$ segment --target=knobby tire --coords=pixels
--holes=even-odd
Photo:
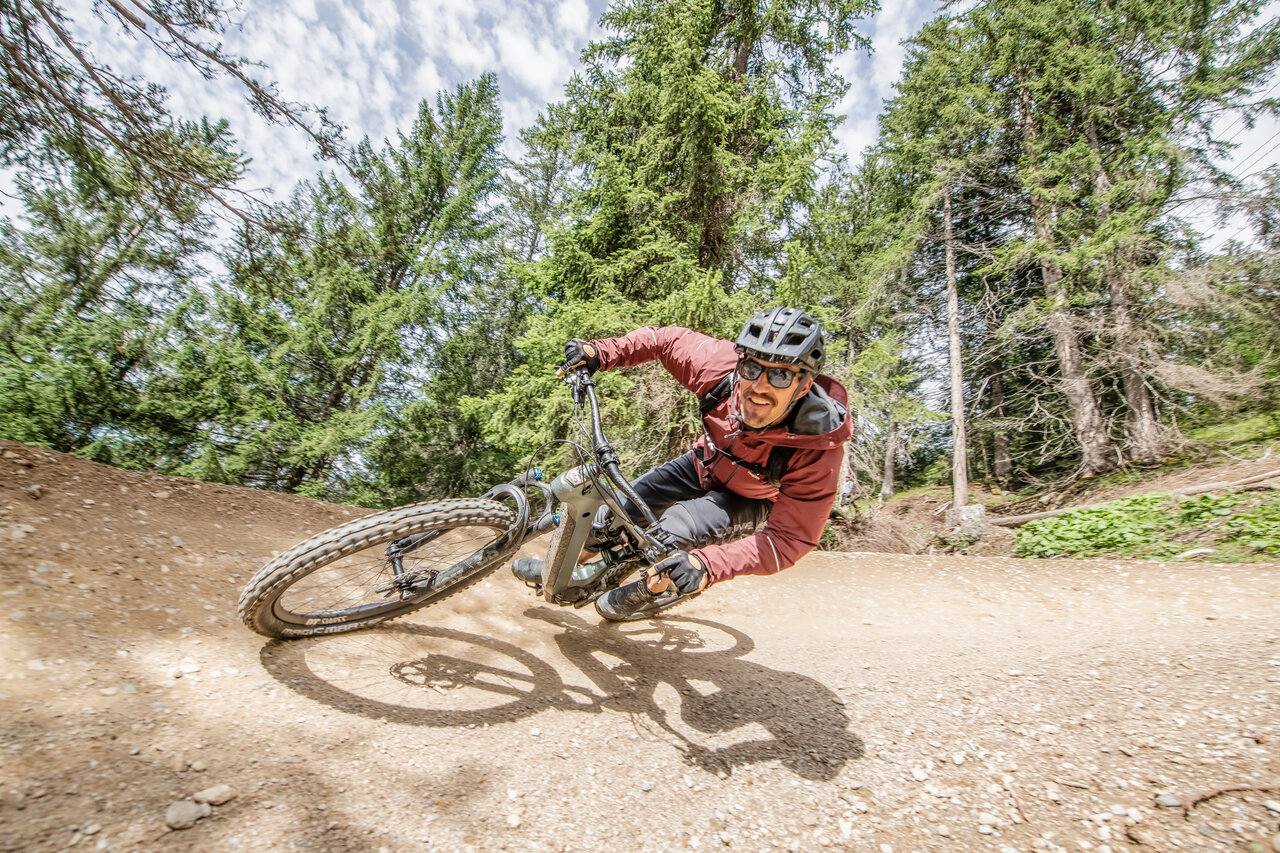
[[[239,615],[248,628],[270,638],[292,638],[323,635],[364,628],[433,604],[469,587],[492,572],[511,555],[516,511],[490,499],[468,499],[418,503],[365,516],[311,537],[265,564],[244,588],[239,603]],[[390,542],[429,531],[438,534],[403,557],[405,569],[445,570],[473,557],[476,565],[450,581],[402,599],[397,593],[377,593],[394,577],[385,549]],[[317,610],[298,609],[305,606],[322,607]]]

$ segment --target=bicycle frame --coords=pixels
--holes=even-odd
[[[595,462],[568,469],[547,485],[540,469],[529,469],[511,481],[494,487],[480,497],[493,500],[510,500],[516,504],[517,517],[508,534],[463,561],[441,571],[411,572],[404,570],[401,558],[442,534],[436,530],[393,541],[385,550],[394,575],[393,582],[381,591],[407,598],[430,591],[439,581],[446,585],[474,568],[515,553],[526,539],[554,529],[543,569],[542,594],[549,603],[582,608],[612,588],[640,562],[642,574],[671,553],[675,548],[655,538],[649,530],[657,528],[657,518],[620,471],[617,455],[604,434],[593,381],[584,369],[575,370],[566,377],[576,404],[589,406]],[[622,541],[606,547],[597,562],[580,568],[578,561],[591,530],[594,517],[600,506],[608,506],[621,529]],[[529,489],[539,489],[547,507],[536,521],[529,520]],[[621,495],[633,502],[648,523],[647,529],[634,522],[623,508]]]
[[[590,603],[613,586],[640,561],[646,568],[666,557],[672,548],[655,538],[649,530],[657,526],[656,517],[621,472],[616,454],[603,431],[594,382],[584,370],[578,369],[565,378],[572,388],[575,404],[589,406],[593,449],[597,461],[570,468],[546,485],[541,470],[531,469],[510,482],[492,489],[483,497],[495,499],[512,498],[517,503],[519,540],[502,542],[501,546],[514,551],[524,539],[554,529],[543,569],[542,596],[551,604],[580,607]],[[605,549],[597,562],[580,568],[578,560],[590,534],[594,517],[601,506],[608,506],[623,534],[622,548]],[[535,522],[528,519],[528,489],[540,489],[547,509]],[[634,522],[622,507],[623,495],[641,510],[649,529]]]

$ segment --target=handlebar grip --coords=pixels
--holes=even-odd
[[[586,361],[575,364],[564,363],[555,369],[557,377],[563,378],[573,371],[577,370],[589,377],[590,374],[586,367]]]

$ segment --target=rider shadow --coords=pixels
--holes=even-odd
[[[797,673],[775,670],[740,658],[754,648],[749,636],[725,625],[701,619],[667,618],[622,626],[596,626],[567,611],[533,607],[524,614],[563,629],[552,638],[560,651],[596,688],[565,684],[554,667],[524,649],[498,639],[403,621],[369,631],[307,640],[269,643],[259,653],[266,670],[287,688],[342,712],[413,725],[456,727],[513,722],[551,707],[593,713],[611,710],[647,719],[677,741],[687,761],[711,773],[738,767],[775,759],[803,779],[832,780],[844,764],[864,755],[862,739],[848,730],[849,721],[837,695],[815,679]],[[680,694],[679,722],[659,704],[658,690],[664,683]],[[728,649],[712,648],[705,635],[719,631],[734,641]],[[697,741],[731,740],[736,733],[748,738],[718,747]],[[763,728],[768,737],[751,737]]]
[[[755,647],[749,636],[725,625],[695,618],[667,618],[610,629],[597,627],[567,611],[532,608],[524,614],[564,628],[554,639],[561,652],[605,694],[599,699],[602,707],[650,718],[656,725],[682,742],[684,755],[691,763],[713,772],[775,759],[805,779],[831,780],[845,763],[864,755],[863,741],[848,729],[849,722],[838,695],[820,682],[802,674],[776,670],[740,658]],[[665,682],[681,695],[679,718],[685,727],[716,739],[756,723],[771,735],[717,747],[704,746],[676,728],[656,699],[658,687]],[[728,650],[706,651],[703,634],[692,625],[730,634],[736,644]],[[608,666],[601,655],[621,661],[618,665]]]

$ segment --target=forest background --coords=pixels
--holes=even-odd
[[[174,118],[159,87],[113,73],[68,27],[64,11],[48,0],[0,0],[0,161],[11,171],[18,212],[0,221],[0,436],[119,465],[373,506],[476,493],[557,452],[546,442],[576,435],[569,398],[551,372],[566,338],[611,336],[645,324],[680,324],[728,337],[761,305],[801,304],[821,318],[833,343],[828,371],[850,388],[857,427],[848,462],[864,491],[889,495],[901,482],[974,476],[1011,488],[1156,462],[1177,448],[1187,427],[1280,410],[1280,173],[1271,160],[1279,142],[1223,168],[1240,133],[1279,107],[1280,22],[1266,2],[1003,0],[947,8],[914,36],[896,96],[884,106],[877,140],[856,165],[841,157],[834,138],[847,85],[834,60],[864,43],[861,26],[876,6],[863,0],[629,0],[611,4],[564,95],[514,134],[518,154],[504,156],[501,93],[488,73],[420,102],[414,122],[386,141],[348,144],[323,108],[295,105],[256,80],[257,68],[219,47],[228,12],[213,2],[104,0],[103,19],[176,60],[238,83],[254,109],[311,142],[330,166],[274,205],[244,187],[245,159],[226,120]],[[695,401],[654,366],[600,375],[609,427],[631,472],[680,453],[699,435]],[[1208,202],[1224,216],[1216,225],[1191,217]]]

